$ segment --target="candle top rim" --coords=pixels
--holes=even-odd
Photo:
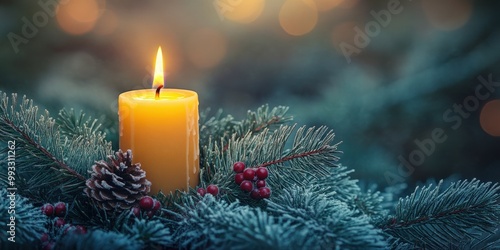
[[[168,101],[183,100],[191,98],[197,98],[197,93],[191,90],[181,89],[163,88],[160,92],[160,99],[155,100],[155,95],[156,89],[147,89],[133,90],[122,93],[119,96],[119,98],[132,99],[138,101]]]

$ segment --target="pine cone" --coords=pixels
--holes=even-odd
[[[123,210],[128,209],[137,204],[142,197],[150,191],[151,182],[146,179],[146,172],[140,168],[140,163],[132,164],[132,153],[130,149],[124,154],[120,149],[114,156],[108,156],[108,162],[102,160],[97,162],[92,167],[92,175],[86,182],[85,194],[96,202],[99,207],[106,210],[115,210],[113,209]]]

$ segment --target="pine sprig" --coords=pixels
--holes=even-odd
[[[150,248],[154,248],[156,246],[161,246],[165,247],[172,246],[173,244],[170,231],[164,224],[157,220],[150,221],[148,220],[135,218],[133,225],[124,225],[124,233],[128,234],[131,238],[135,238],[142,241],[146,247]]]
[[[268,201],[268,210],[277,215],[283,217],[294,225],[308,233],[307,238],[313,238],[315,243],[321,249],[367,249],[382,248],[387,246],[381,230],[377,229],[370,224],[369,217],[356,215],[355,211],[351,210],[346,203],[331,198],[331,195],[326,194],[317,191],[313,188],[308,188],[296,186],[292,186],[284,190],[279,196]]]
[[[124,250],[131,250],[142,249],[144,245],[141,241],[122,233],[111,231],[98,230],[94,230],[87,233],[83,235],[73,233],[61,238],[56,244],[54,249],[63,249],[86,250],[90,249],[101,250],[117,249]]]
[[[14,196],[9,196],[10,192],[5,189],[0,189],[0,197],[2,197],[0,204],[0,218],[2,218],[2,223],[0,223],[0,242],[8,242],[10,237],[18,244],[22,244],[32,242],[40,238],[41,235],[46,231],[45,224],[47,217],[41,213],[39,208],[33,206],[28,199],[14,193]],[[12,216],[14,218],[13,223],[12,230],[10,225],[11,221],[9,220]],[[13,231],[14,235],[8,232]]]
[[[87,117],[82,111],[77,114],[75,110],[71,109],[69,110],[64,109],[60,110],[56,119],[56,123],[59,127],[62,135],[71,138],[79,136],[90,136],[96,133],[100,133],[101,124],[98,119],[92,119],[91,117]]]
[[[32,101],[24,97],[18,105],[17,94],[12,94],[10,99],[5,93],[1,93],[0,116],[0,138],[2,142],[13,141],[16,147],[16,165],[17,177],[15,183],[20,193],[36,202],[53,201],[69,201],[81,193],[85,180],[88,176],[88,171],[94,160],[112,152],[110,143],[104,140],[104,135],[95,132],[84,135],[75,135],[71,137],[62,136],[60,128],[47,112],[39,116],[38,107],[34,105]],[[89,128],[82,127],[87,132]],[[5,145],[1,150],[7,150]]]
[[[442,181],[435,187],[430,186],[416,189],[410,196],[400,200],[396,208],[396,214],[380,227],[388,234],[399,241],[418,247],[433,248],[440,248],[459,247],[481,239],[486,235],[495,234],[500,220],[499,185],[490,183],[480,183],[477,179],[470,181],[461,181],[454,183],[445,190],[441,192],[440,188]]]
[[[266,129],[257,134],[248,133],[245,137],[239,139],[235,133],[228,144],[227,150],[224,149],[224,141],[219,145],[211,143],[205,148],[206,161],[202,170],[202,186],[211,183],[218,185],[222,193],[227,194],[230,200],[239,199],[243,202],[254,203],[250,198],[239,190],[234,182],[234,173],[231,166],[238,161],[243,161],[249,166],[263,166],[269,169],[269,183],[278,193],[284,186],[296,183],[302,183],[305,179],[313,177],[324,177],[330,174],[329,169],[336,166],[338,158],[337,144],[333,144],[334,134],[325,127],[307,129],[303,127],[298,129],[291,144],[291,149],[284,150],[294,131],[294,126],[283,125],[273,131]]]
[[[301,248],[306,249],[305,244],[310,241],[302,231],[298,230],[289,223],[281,219],[269,215],[260,209],[246,206],[242,206],[237,202],[228,203],[223,200],[217,200],[211,195],[206,195],[203,199],[196,201],[191,197],[187,197],[179,208],[180,213],[171,213],[174,219],[169,222],[175,229],[173,233],[173,239],[178,249],[294,249]]]

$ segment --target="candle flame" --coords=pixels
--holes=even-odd
[[[161,47],[160,45],[157,52],[156,61],[153,82],[152,87],[153,89],[158,88],[162,88],[164,85],[164,79],[163,64],[163,60]]]

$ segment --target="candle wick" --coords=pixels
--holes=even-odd
[[[155,98],[157,101],[160,97],[160,89],[163,88],[163,85],[159,85],[157,89],[156,90]]]

